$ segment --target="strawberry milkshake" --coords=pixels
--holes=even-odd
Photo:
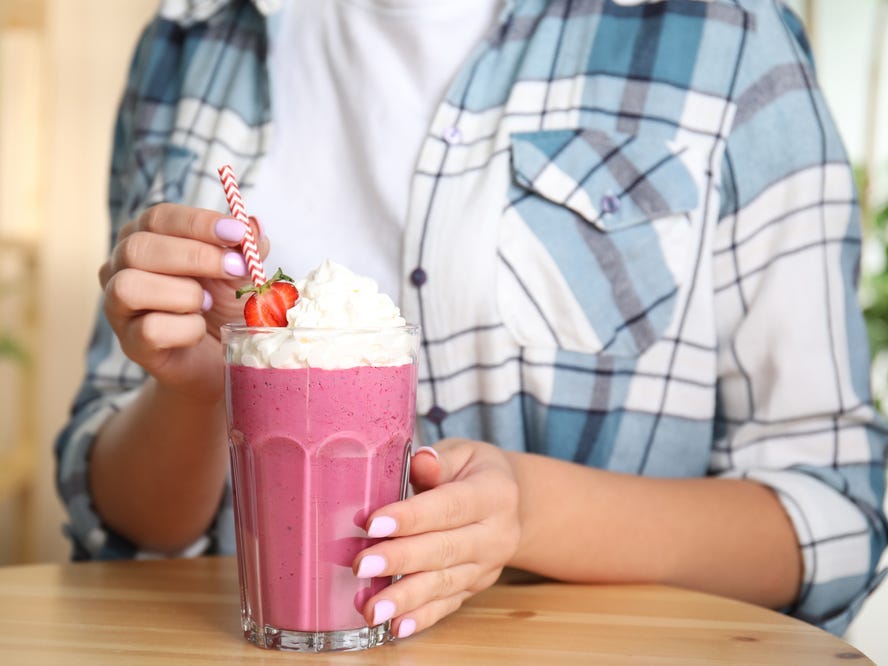
[[[405,497],[409,454],[414,426],[417,328],[406,325],[392,299],[378,292],[375,283],[331,262],[327,262],[294,285],[299,297],[286,313],[287,326],[223,326],[229,432],[244,636],[261,647],[317,652],[372,647],[390,639],[388,623],[370,628],[359,611],[365,601],[392,581],[384,578],[361,580],[354,576],[350,565],[359,551],[374,543],[362,528],[372,510]]]

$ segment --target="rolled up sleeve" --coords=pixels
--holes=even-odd
[[[97,433],[112,414],[134,399],[145,377],[144,371],[125,357],[106,319],[99,314],[89,352],[87,373],[73,406],[70,420],[56,440],[56,476],[59,495],[67,510],[68,521],[64,529],[72,544],[74,559],[116,559],[135,557],[138,551],[134,545],[105,526],[94,507],[89,486],[89,460]]]
[[[716,323],[719,343],[718,415],[711,467],[714,474],[751,479],[773,489],[795,527],[805,572],[796,603],[786,611],[840,635],[869,594],[885,576],[876,569],[886,544],[885,487],[886,425],[872,405],[869,387],[869,349],[856,294],[861,238],[859,213],[853,175],[839,137],[816,82],[812,64],[796,24],[772,3],[760,3],[764,8],[754,15],[756,24],[739,68],[736,89],[736,115],[723,160],[721,214],[713,249]]]
[[[86,373],[72,407],[70,419],[56,439],[55,448],[57,489],[69,515],[64,530],[72,542],[74,559],[102,558],[125,558],[152,555],[138,550],[136,546],[104,524],[94,507],[89,486],[89,461],[97,434],[110,416],[134,399],[146,378],[144,370],[126,357],[101,308],[97,314],[88,352]],[[136,143],[147,136],[153,146],[169,131],[170,116],[165,113],[147,113],[145,107],[155,108],[155,100],[168,98],[167,89],[176,86],[178,61],[173,55],[183,51],[181,31],[176,24],[156,17],[142,33],[130,67],[129,76],[117,115],[109,187],[109,206],[112,247],[125,222],[136,217],[151,204],[163,199],[162,193],[153,201],[149,196],[149,188],[159,160],[148,166],[145,161],[152,152],[144,150],[137,156]],[[204,536],[182,554],[194,554],[205,551],[212,538]]]

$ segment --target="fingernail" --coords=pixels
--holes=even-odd
[[[368,536],[372,538],[380,538],[389,536],[397,529],[397,523],[393,518],[386,516],[380,516],[373,519],[370,524],[367,531]]]
[[[246,229],[245,225],[241,222],[235,219],[229,218],[222,218],[217,221],[215,225],[215,233],[221,240],[229,242],[241,241],[243,239]]]
[[[249,216],[249,220],[255,223],[259,231],[260,239],[264,238],[266,234],[265,233],[265,229],[260,219],[254,216]]]
[[[391,619],[395,613],[395,607],[394,603],[388,600],[379,600],[374,606],[373,620],[371,624],[377,625]]]
[[[203,299],[201,307],[201,312],[207,312],[212,308],[213,304],[213,297],[207,290],[203,290]]]
[[[417,449],[414,455],[421,453],[429,453],[437,460],[439,459],[439,455],[437,451],[433,448],[428,446],[424,446]]]
[[[241,277],[247,275],[247,268],[243,256],[238,252],[230,251],[232,252],[226,252],[223,259],[223,265],[225,272],[232,276]]]
[[[415,620],[408,618],[402,620],[398,628],[397,637],[400,638],[404,638],[408,637],[414,633],[416,629],[416,624]]]
[[[376,555],[364,556],[360,562],[356,576],[359,578],[369,578],[378,577],[385,570],[386,562],[382,556]]]

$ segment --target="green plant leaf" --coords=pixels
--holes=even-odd
[[[4,333],[0,333],[0,358],[7,357],[19,362],[24,363],[28,362],[29,357],[24,347],[17,341],[8,334]]]

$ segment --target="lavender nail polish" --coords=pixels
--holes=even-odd
[[[356,576],[358,578],[372,578],[380,576],[386,567],[386,561],[382,556],[376,555],[369,555],[361,559]]]
[[[235,219],[229,218],[222,218],[217,221],[215,225],[215,234],[222,240],[228,242],[238,242],[242,240],[246,231],[246,226],[241,222]]]
[[[401,622],[398,628],[397,635],[398,638],[404,638],[408,637],[414,633],[416,629],[416,621],[410,618],[404,618]]]
[[[374,606],[374,610],[372,624],[377,625],[391,619],[395,613],[395,607],[394,603],[388,600],[379,600]]]
[[[432,455],[436,460],[439,459],[439,455],[437,451],[433,448],[428,446],[424,446],[417,449],[414,455],[421,453],[428,453]]]
[[[207,312],[212,308],[213,304],[213,297],[207,290],[203,290],[203,299],[201,307],[201,312]]]
[[[247,267],[243,257],[239,252],[235,252],[226,252],[223,258],[223,267],[226,273],[232,276],[239,277],[247,275]]]
[[[397,524],[395,520],[388,516],[380,516],[373,519],[370,524],[367,531],[368,536],[372,538],[382,538],[391,535],[397,528]]]

